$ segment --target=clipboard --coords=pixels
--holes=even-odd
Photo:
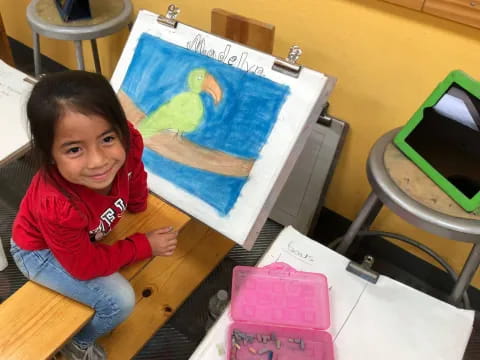
[[[160,108],[180,92],[189,91],[186,80],[195,67],[208,69],[210,74],[216,77],[225,95],[222,99],[233,99],[237,103],[221,102],[207,94],[202,95],[205,117],[196,134],[182,133],[178,138],[182,139],[182,151],[175,151],[176,159],[164,156],[159,160],[159,147],[148,143],[153,133],[149,133],[143,137],[147,148],[143,158],[147,168],[150,190],[195,218],[246,248],[251,249],[308,138],[313,126],[320,115],[335,84],[335,79],[297,63],[302,52],[300,46],[292,46],[285,58],[276,57],[192,27],[177,21],[178,8],[171,4],[166,14],[162,15],[143,10],[138,15],[111,80],[112,85],[126,105],[134,108],[133,117],[137,128],[142,128],[141,121]],[[217,172],[217,168],[213,169],[188,162],[182,156],[184,147],[195,143],[196,149],[195,154],[205,154],[212,150],[223,159],[246,161],[239,167],[247,171],[232,174]],[[250,154],[237,152],[237,148],[221,143],[225,139],[232,139],[237,145],[250,144],[259,124],[268,124],[268,134],[251,149],[259,149]],[[222,113],[232,130],[223,132],[227,123],[216,122],[220,136],[214,137],[199,132],[203,129],[212,129],[210,118]],[[218,174],[233,186],[225,191],[217,185]],[[203,189],[197,190],[206,176],[213,181],[204,187],[211,192],[203,197]],[[256,116],[275,114],[275,120],[263,118],[258,121]],[[236,122],[241,119],[254,119],[249,126]],[[175,175],[165,174],[165,169],[180,169]],[[272,96],[266,96],[267,92],[275,88],[281,89]],[[169,144],[167,151],[177,145],[173,139]],[[147,93],[159,95],[157,99],[148,98]],[[285,88],[288,95],[277,97]],[[226,166],[227,171],[238,169],[234,166]],[[258,80],[259,87],[251,85]],[[271,103],[278,100],[279,107]],[[167,85],[163,80],[171,81]]]

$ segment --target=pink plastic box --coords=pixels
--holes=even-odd
[[[234,321],[228,329],[227,360],[334,360],[332,336],[326,331],[330,325],[329,297],[327,279],[323,274],[297,271],[287,264],[281,262],[277,262],[262,268],[243,266],[234,267],[232,283],[231,317]]]

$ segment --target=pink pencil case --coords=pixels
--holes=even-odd
[[[234,268],[232,279],[231,316],[234,321],[229,327],[227,339],[227,360],[334,360],[332,336],[326,331],[330,325],[330,318],[328,284],[326,276],[322,274],[297,271],[286,263],[278,262],[261,268],[242,266],[238,266]]]

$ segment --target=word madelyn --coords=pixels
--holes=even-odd
[[[240,55],[236,54],[230,54],[231,49],[231,45],[227,44],[223,50],[219,51],[212,48],[208,48],[205,41],[205,38],[200,35],[202,34],[197,34],[192,41],[187,41],[187,47],[188,49],[202,54],[227,64],[249,72],[251,72],[261,76],[264,74],[264,68],[248,61],[248,52],[242,52]]]

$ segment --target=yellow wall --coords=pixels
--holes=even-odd
[[[365,171],[365,162],[370,148],[377,138],[390,129],[403,125],[440,80],[451,70],[460,68],[479,80],[480,49],[479,30],[375,0],[247,0],[237,1],[215,0],[193,1],[178,0],[174,3],[182,9],[179,19],[187,24],[209,31],[211,9],[218,7],[276,25],[275,55],[284,56],[292,44],[300,45],[305,53],[300,60],[304,65],[336,77],[338,82],[330,100],[331,104],[330,113],[348,122],[351,128],[327,198],[326,207],[352,220],[369,192]],[[385,208],[373,226],[383,230],[399,232],[423,242],[444,256],[459,271],[472,245],[435,237],[411,226]],[[25,19],[25,10],[29,0],[0,0],[0,8],[8,34],[31,47],[31,35]],[[128,35],[126,30],[98,42],[105,75],[111,75]],[[73,46],[65,42],[42,38],[42,53],[69,67],[76,67]],[[135,10],[144,9],[164,13],[171,0],[133,0]],[[87,67],[93,70],[89,45],[85,49]],[[480,288],[480,275],[478,271],[473,284]],[[413,249],[416,255],[427,258]]]

